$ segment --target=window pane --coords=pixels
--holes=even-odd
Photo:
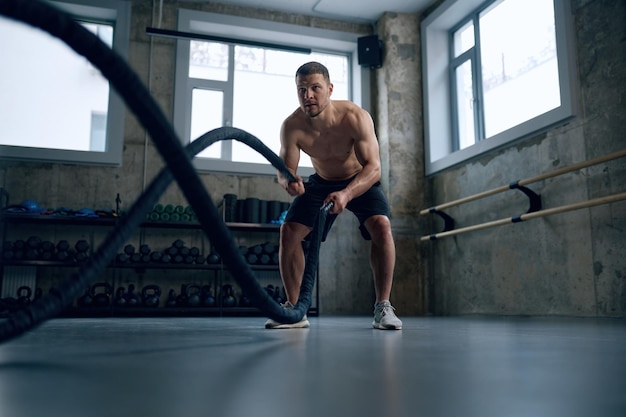
[[[472,76],[472,70],[471,61],[467,60],[455,70],[457,101],[456,106],[457,112],[459,143],[459,149],[463,149],[476,143],[475,130],[474,107],[474,100]]]
[[[106,137],[106,125],[102,126],[102,120],[106,121],[109,101],[109,85],[107,80],[84,58],[73,51],[61,41],[37,29],[0,17],[0,46],[3,62],[11,62],[11,65],[0,65],[0,125],[2,129],[0,144],[26,147],[101,152],[107,149],[101,138]],[[96,34],[111,47],[113,38],[113,27],[109,25],[83,23],[84,27]]]
[[[317,53],[313,53],[310,57],[309,61],[316,61],[321,63],[327,67],[334,87],[332,95],[332,99],[345,100],[350,100],[349,89],[349,75],[348,60],[345,56],[339,55],[334,55]]]
[[[309,55],[290,52],[240,46],[235,46],[234,105],[233,126],[243,129],[256,136],[277,154],[280,149],[280,130],[283,120],[299,106],[295,85],[295,73],[298,67],[306,62],[315,60],[327,66],[334,86],[333,99],[349,99],[348,80],[348,59],[344,56],[314,53]],[[233,142],[233,161],[251,163],[268,163],[262,155],[240,142]],[[301,154],[299,166],[312,168],[312,163],[307,155]],[[271,97],[271,105],[269,109],[264,99]]]
[[[501,132],[560,106],[560,95],[556,48],[553,0],[536,0],[532,2],[525,0],[504,0],[483,12],[480,17],[480,33],[485,126],[485,136],[489,137]]]
[[[194,78],[210,80],[224,81],[228,81],[228,60],[229,56],[228,49],[228,45],[220,43],[191,40],[190,44],[189,77]]]
[[[277,154],[280,148],[280,129],[282,121],[298,106],[293,75],[282,75],[239,69],[235,70],[233,126],[243,129],[256,136]],[[249,147],[239,142],[233,142],[233,161],[242,162],[267,163],[264,157]],[[270,99],[270,103],[266,103],[265,99]]]
[[[192,94],[191,134],[191,141],[195,140],[205,133],[216,128],[223,126],[223,97],[224,95],[222,91],[209,90],[194,88]],[[220,158],[222,142],[216,142],[198,154],[199,157],[212,158]]]
[[[454,32],[454,37],[453,41],[454,47],[454,58],[459,56],[474,46],[475,42],[474,37],[474,26],[472,20],[461,27],[461,28]]]
[[[106,149],[106,131],[107,117],[106,113],[93,112],[91,116],[91,127],[90,148],[91,150],[104,152]]]

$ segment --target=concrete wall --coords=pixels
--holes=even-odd
[[[395,307],[404,314],[424,314],[427,310],[427,289],[426,246],[420,245],[419,232],[422,228],[423,219],[417,218],[416,214],[426,201],[426,186],[424,177],[423,152],[422,110],[419,24],[418,15],[408,14],[385,13],[377,23],[377,34],[383,42],[384,60],[382,68],[376,70],[375,106],[377,128],[380,145],[383,170],[383,183],[388,193],[392,214],[392,226],[397,252],[392,297]]]
[[[527,222],[468,233],[426,244],[432,246],[430,309],[435,314],[476,314],[614,316],[626,316],[626,202],[621,202],[542,218]],[[432,205],[463,197],[623,149],[626,142],[623,131],[626,120],[626,2],[603,0],[590,1],[574,0],[572,4],[580,95],[578,115],[567,123],[434,176],[428,180],[433,192]],[[626,160],[622,159],[533,184],[528,187],[542,195],[544,207],[549,208],[626,191]],[[521,214],[528,208],[528,200],[519,192],[508,192],[447,210],[461,227]]]

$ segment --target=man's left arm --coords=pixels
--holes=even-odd
[[[354,178],[346,188],[340,192],[329,195],[326,202],[335,200],[335,206],[331,212],[342,212],[348,202],[364,193],[372,187],[381,177],[381,170],[378,141],[375,132],[373,121],[369,113],[359,108],[359,111],[350,114],[348,122],[351,126],[353,131],[355,155],[363,168]]]

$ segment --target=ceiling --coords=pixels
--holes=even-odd
[[[215,2],[275,10],[312,16],[330,18],[361,23],[375,23],[384,12],[413,13],[422,12],[436,0],[318,0],[211,0]]]

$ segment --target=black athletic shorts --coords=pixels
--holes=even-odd
[[[344,189],[354,178],[341,181],[329,181],[322,179],[319,175],[313,174],[305,184],[305,193],[295,198],[288,211],[285,221],[303,224],[309,227],[314,227],[316,219],[325,199],[330,193]],[[346,208],[355,214],[359,221],[359,228],[364,239],[371,240],[371,238],[363,223],[372,215],[384,215],[390,218],[390,209],[386,198],[380,187],[379,181],[366,192],[348,203]],[[328,214],[322,240],[324,241],[338,214]]]

